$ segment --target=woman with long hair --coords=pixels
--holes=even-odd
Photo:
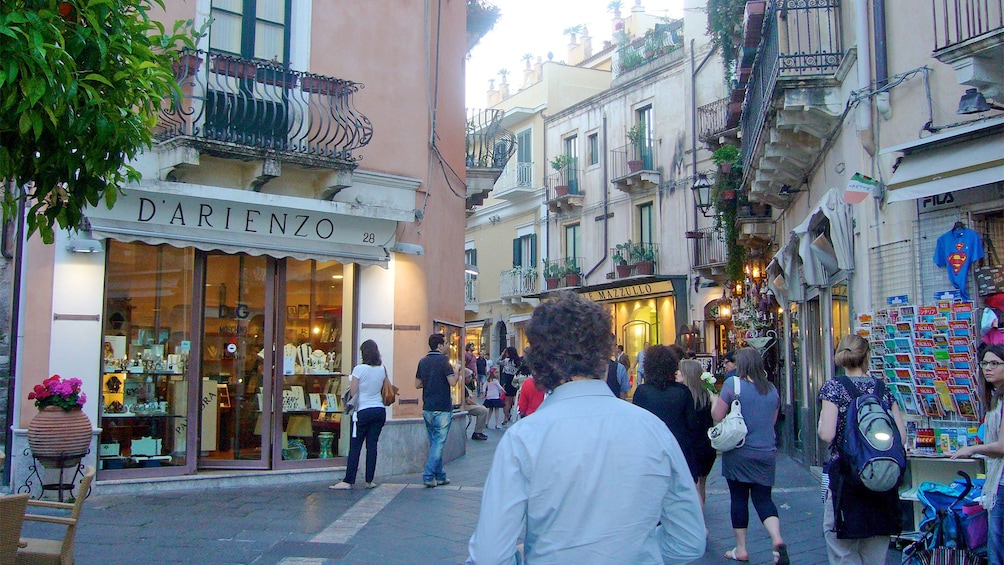
[[[748,561],[749,555],[746,545],[750,498],[772,541],[775,563],[785,565],[790,563],[786,546],[781,536],[777,509],[772,500],[771,493],[775,478],[776,456],[776,438],[774,429],[780,404],[778,391],[768,380],[760,353],[754,348],[743,348],[736,353],[736,376],[726,379],[721,390],[721,395],[713,401],[712,414],[714,421],[721,421],[727,414],[739,388],[738,394],[748,431],[743,445],[724,453],[722,457],[722,474],[726,478],[731,498],[731,518],[736,544],[733,549],[725,553],[727,560]]]
[[[633,403],[651,412],[663,421],[678,441],[692,475],[696,483],[696,469],[693,454],[695,419],[693,398],[687,387],[676,380],[679,363],[679,359],[670,347],[663,345],[653,345],[647,350],[644,360],[644,372],[646,376],[646,382],[638,386],[633,397]]]
[[[350,381],[351,394],[357,399],[357,408],[352,417],[349,455],[344,479],[329,487],[338,490],[350,490],[355,483],[362,446],[365,440],[367,451],[366,455],[365,484],[366,488],[373,488],[377,486],[373,481],[376,467],[378,438],[386,421],[386,410],[382,400],[381,391],[384,379],[387,375],[378,346],[373,340],[366,340],[360,345],[361,363],[353,368]],[[343,430],[347,429],[343,422]]]
[[[1004,561],[1004,483],[1002,476],[1004,469],[1004,404],[1000,401],[1004,393],[1004,345],[999,344],[985,345],[980,346],[978,357],[984,383],[984,402],[990,409],[985,418],[985,442],[981,445],[962,447],[953,454],[952,458],[967,458],[977,454],[986,456],[986,477],[981,504],[988,512],[988,560],[990,565],[1001,565]]]
[[[515,347],[509,346],[503,352],[499,360],[500,383],[505,393],[502,427],[505,427],[510,422],[512,409],[517,393],[517,389],[514,381],[521,365],[521,361],[519,356]]]
[[[853,399],[840,380],[831,377],[820,390],[821,409],[817,429],[819,438],[829,443],[830,457],[824,467],[826,490],[824,504],[823,530],[830,564],[851,564],[884,563],[889,543],[889,536],[900,532],[899,496],[897,487],[883,493],[871,491],[846,480],[851,472],[842,464],[846,462],[841,451],[847,418],[847,411]],[[857,335],[848,335],[841,339],[835,351],[833,364],[842,368],[859,394],[875,394],[879,383],[867,373],[870,354],[868,341]],[[880,401],[883,407],[891,413],[904,443],[906,435],[902,416],[890,390],[885,386]],[[837,531],[835,502],[840,499],[840,514],[845,522],[852,522],[855,530],[852,539],[842,539],[845,533]],[[867,516],[866,520],[857,517]]]
[[[712,446],[706,431],[714,425],[711,413],[713,395],[703,387],[701,376],[704,372],[704,368],[698,361],[687,359],[680,362],[678,372],[694,399],[695,426],[692,437],[695,468],[697,479],[697,489],[700,500],[703,506],[706,498],[706,482],[717,456],[716,450]]]

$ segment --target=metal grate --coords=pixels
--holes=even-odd
[[[942,211],[922,214],[915,224],[918,242],[919,287],[921,294],[918,298],[910,297],[917,304],[934,304],[934,293],[945,290],[951,290],[954,286],[949,282],[946,269],[936,266],[933,260],[936,244],[939,237],[951,230],[956,221],[961,221],[971,226],[966,213],[955,208]],[[967,281],[967,286],[970,297],[976,297],[976,289],[970,270],[970,276]],[[977,227],[972,227],[978,231]]]
[[[977,231],[983,240],[985,253],[987,256],[988,264],[1004,264],[1004,214],[998,213],[983,216],[974,221],[973,229]]]
[[[872,309],[886,308],[886,297],[907,294],[912,302],[917,303],[915,257],[912,240],[903,240],[872,247],[869,251],[869,267],[871,283]]]

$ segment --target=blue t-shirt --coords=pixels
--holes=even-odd
[[[431,351],[419,362],[416,377],[423,382],[423,411],[451,411],[453,405],[448,377],[455,373],[447,356],[438,351]]]
[[[967,290],[967,280],[969,267],[974,262],[984,258],[984,251],[982,242],[978,233],[968,228],[963,228],[949,231],[938,238],[933,259],[936,265],[940,267],[947,267],[948,279],[953,286],[960,291],[961,296],[965,301],[970,299]]]

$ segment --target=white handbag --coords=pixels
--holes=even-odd
[[[723,420],[707,431],[713,448],[719,451],[724,452],[740,447],[744,444],[746,435],[748,430],[742,414],[740,400],[741,378],[737,376],[735,380],[736,384],[735,397],[732,402],[730,410]]]

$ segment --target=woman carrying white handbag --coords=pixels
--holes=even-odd
[[[779,395],[777,389],[768,381],[760,353],[754,348],[743,348],[736,355],[737,375],[726,380],[712,407],[712,416],[716,422],[724,419],[729,412],[735,398],[739,398],[747,432],[741,445],[722,453],[722,473],[728,484],[731,498],[731,519],[736,541],[735,547],[724,554],[728,560],[749,561],[749,553],[746,546],[750,498],[772,541],[775,563],[786,565],[790,563],[786,546],[781,536],[777,509],[771,498],[771,490],[774,483],[776,459],[776,439],[774,429],[779,407]]]

